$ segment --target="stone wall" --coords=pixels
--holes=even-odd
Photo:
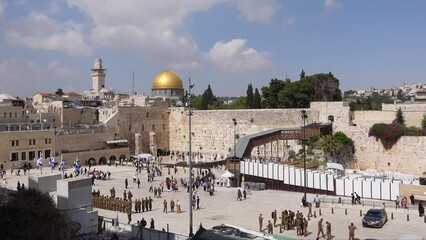
[[[163,106],[161,104],[153,107],[149,106],[146,107],[136,106],[119,107],[117,118],[112,120],[117,122],[116,123],[117,130],[115,132],[116,138],[125,139],[129,140],[131,154],[135,154],[135,133],[140,133],[141,137],[141,148],[143,152],[148,153],[150,150],[149,133],[154,131],[156,138],[157,148],[167,151],[169,150],[169,120],[168,105]]]
[[[194,110],[192,116],[191,121],[192,135],[191,139],[192,143],[192,152],[202,154],[209,158],[214,155],[223,156],[227,156],[233,147],[234,141],[234,124],[232,119],[236,119],[237,123],[235,131],[237,136],[243,136],[271,129],[280,128],[289,128],[300,127],[304,124],[301,116],[300,109],[258,109],[256,110],[246,109],[244,110]],[[170,150],[175,152],[177,151],[185,153],[189,151],[189,119],[187,109],[181,108],[170,108]],[[318,122],[319,114],[317,110],[306,109],[308,117],[306,124]]]
[[[395,118],[396,110],[374,111],[362,111],[350,112],[348,103],[343,102],[313,102],[307,110],[308,119],[306,124],[314,122],[328,122],[331,115],[333,119],[333,132],[342,131],[355,141],[356,151],[355,155],[359,168],[363,169],[370,168],[376,168],[380,171],[395,171],[419,175],[426,171],[426,154],[424,150],[426,143],[426,137],[402,137],[396,145],[390,150],[386,151],[380,142],[368,136],[369,128],[376,123],[391,123]],[[237,119],[236,134],[240,136],[256,133],[269,129],[299,127],[303,125],[300,115],[300,109],[259,109],[257,110],[227,110],[193,111],[191,126],[192,130],[192,152],[204,155],[208,160],[212,155],[226,156],[233,147],[234,141],[234,131],[233,118]],[[187,109],[181,108],[170,108],[169,123],[170,143],[170,150],[187,153],[189,149],[189,126]],[[408,126],[419,126],[424,113],[423,111],[402,108]]]

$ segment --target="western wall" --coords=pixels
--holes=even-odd
[[[368,136],[369,128],[375,123],[391,123],[395,118],[396,110],[401,106],[405,117],[407,126],[415,126],[420,127],[422,117],[425,112],[422,107],[416,108],[399,105],[393,106],[385,106],[383,111],[359,111],[351,112],[346,102],[312,102],[309,109],[306,109],[307,113],[306,125],[315,122],[324,122],[333,121],[333,132],[341,131],[354,140],[356,149],[355,158],[360,169],[374,168],[383,172],[388,171],[420,175],[425,172],[426,156],[424,149],[426,145],[426,137],[403,136],[392,149],[386,151],[380,142],[373,137]],[[234,140],[234,125],[232,119],[236,119],[237,123],[235,130],[237,137],[260,132],[265,130],[277,128],[291,128],[303,126],[300,109],[255,109],[251,110],[194,110],[191,118],[192,138],[192,153],[201,154],[208,160],[214,155],[226,157],[233,148]],[[169,122],[170,140],[170,151],[189,152],[189,146],[189,125],[188,110],[183,108],[170,108]],[[284,145],[278,144],[278,148]],[[282,148],[278,152],[283,153]]]

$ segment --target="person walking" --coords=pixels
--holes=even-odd
[[[199,207],[200,199],[198,195],[196,200],[197,210],[198,210],[201,208]]]
[[[331,223],[327,221],[326,222],[326,236],[327,240],[331,240],[332,239],[331,230]]]
[[[155,223],[153,218],[151,218],[150,225],[150,229],[155,229],[155,224],[154,226]]]
[[[269,219],[268,221],[268,225],[267,226],[268,232],[269,234],[273,234],[273,225],[271,221]]]
[[[168,200],[164,199],[163,204],[163,213],[167,213],[167,201]]]
[[[141,183],[139,178],[138,177],[137,182],[138,188],[140,188],[140,183]]]
[[[352,223],[348,226],[349,232],[349,240],[354,240],[355,238],[354,239],[355,233],[355,229],[357,229],[355,225]]]
[[[317,239],[319,238],[321,232],[322,237],[325,238],[325,235],[323,231],[323,219],[321,218],[318,223],[318,226]]]
[[[125,182],[125,189],[129,188],[128,187],[128,179],[126,177]]]
[[[424,215],[424,210],[423,201],[420,201],[418,207],[419,217],[425,216]]]

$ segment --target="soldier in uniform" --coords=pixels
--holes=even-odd
[[[167,213],[167,201],[168,200],[164,199],[163,204],[163,213]]]
[[[128,219],[128,224],[130,224],[132,220],[131,215],[131,207],[128,207],[127,213]]]
[[[296,232],[297,236],[301,236],[302,234],[302,224],[303,224],[302,222],[299,214],[297,214],[295,222],[296,228]]]
[[[268,227],[267,225],[268,232],[269,234],[273,234],[273,226],[271,221],[269,219],[268,222]]]
[[[355,229],[357,229],[355,225],[352,223],[350,223],[352,224],[348,226],[349,232],[349,240],[353,240],[355,239],[354,237],[355,233]]]
[[[130,201],[131,203],[133,195],[130,190],[129,190],[127,194],[129,202]]]
[[[110,190],[111,196],[111,198],[115,198],[115,189],[113,186]]]
[[[174,200],[171,200],[170,202],[170,206],[171,212],[174,212],[175,203]]]
[[[263,221],[263,217],[261,213],[259,216],[259,231],[262,231]]]
[[[303,229],[304,235],[306,238],[307,234],[308,220],[305,218],[303,218]]]
[[[323,219],[321,218],[318,223],[318,227],[317,238],[319,238],[321,232],[323,239],[325,236],[323,230]]]
[[[327,240],[331,240],[332,236],[331,233],[331,223],[327,221],[326,224],[326,236]]]
[[[153,200],[150,196],[149,199],[149,211],[153,210],[152,209],[152,204]]]
[[[238,189],[237,194],[237,199],[235,200],[240,201],[242,200],[242,193],[240,189]]]
[[[274,210],[271,215],[272,215],[273,223],[274,226],[276,226],[277,216],[277,212],[278,211]]]
[[[144,199],[143,198],[142,196],[141,201],[142,212],[145,212],[145,206],[146,204]]]
[[[149,201],[147,196],[145,199],[145,211],[149,211]]]

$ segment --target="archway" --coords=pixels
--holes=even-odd
[[[101,158],[100,156],[98,163],[99,161],[99,165],[105,165],[106,163],[106,158],[102,156]]]
[[[91,166],[97,165],[96,164],[96,160],[93,158],[89,158],[88,162],[90,165]]]
[[[119,157],[120,160],[125,160],[126,158],[127,157],[123,154],[122,153]]]
[[[117,159],[115,155],[111,155],[109,158],[109,162],[108,160],[109,164],[110,164],[114,162],[114,164]]]
[[[9,131],[20,131],[20,125],[16,124],[11,124],[9,127]]]

